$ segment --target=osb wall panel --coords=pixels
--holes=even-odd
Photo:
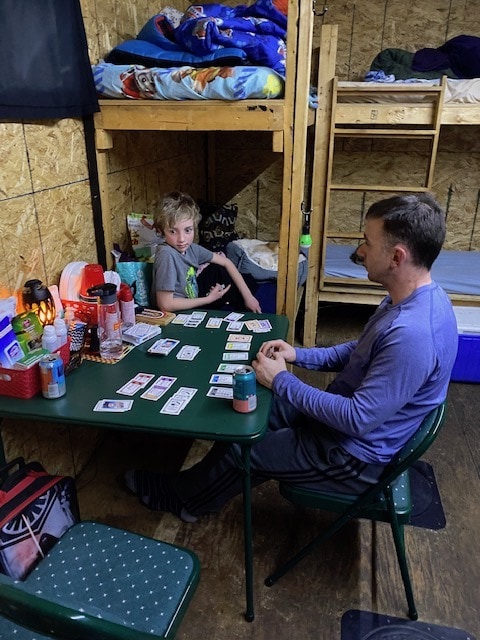
[[[462,33],[480,35],[480,19],[475,8],[477,3],[463,0],[432,0],[414,5],[400,0],[387,0],[373,3],[366,0],[327,4],[328,10],[323,17],[316,21],[314,42],[318,44],[319,28],[322,23],[337,24],[339,28],[336,72],[341,80],[362,80],[375,56],[385,48],[397,48],[414,52],[424,47],[438,47],[447,40]],[[480,223],[478,216],[480,189],[480,126],[456,127],[451,126],[442,128],[432,190],[446,211],[448,228],[446,248],[459,250],[480,249]],[[377,142],[347,140],[339,145],[335,163],[335,180],[352,183],[381,184],[416,184],[425,175],[422,168],[426,166],[428,150],[422,142]],[[329,226],[342,231],[358,231],[358,217],[351,212],[361,212],[369,203],[386,195],[381,193],[351,194],[335,194],[335,219]]]

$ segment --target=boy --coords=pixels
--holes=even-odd
[[[200,218],[199,207],[189,195],[181,192],[171,192],[163,197],[159,211],[154,213],[154,226],[162,235],[165,241],[157,246],[153,270],[154,299],[160,310],[177,312],[199,307],[220,308],[229,303],[235,310],[246,310],[261,313],[260,305],[249,289],[243,277],[228,257],[213,252],[193,242]],[[200,265],[206,263],[210,263],[208,267],[203,269],[197,278],[197,271]]]

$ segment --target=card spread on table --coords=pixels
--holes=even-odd
[[[249,354],[245,352],[233,351],[229,352],[223,353],[222,360],[227,361],[241,361],[248,360],[249,358]]]
[[[130,410],[133,404],[133,400],[104,399],[97,402],[93,410],[97,412],[122,412]]]
[[[174,395],[169,398],[160,411],[160,413],[172,415],[179,415],[186,406],[197,392],[196,388],[185,387],[181,387]]]
[[[200,347],[192,345],[183,345],[177,355],[177,359],[181,360],[185,360],[192,361],[200,351]]]
[[[156,401],[165,394],[168,389],[173,385],[177,378],[168,376],[160,376],[148,389],[141,394],[141,398],[149,400]]]
[[[138,392],[141,389],[145,388],[151,380],[155,378],[155,374],[139,373],[137,375],[126,383],[119,389],[118,388],[117,393],[131,396]]]
[[[221,398],[226,399],[233,399],[233,389],[229,387],[212,386],[207,393],[208,398],[209,397]]]
[[[209,381],[210,384],[219,385],[232,385],[233,383],[233,377],[231,374],[217,373],[216,374],[212,374]]]
[[[152,346],[148,348],[148,353],[159,355],[167,355],[179,344],[179,340],[172,339],[168,338],[163,338],[154,342]]]

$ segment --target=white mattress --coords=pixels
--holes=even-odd
[[[444,99],[444,104],[476,104],[480,103],[480,78],[470,79],[452,79],[448,78],[446,84]],[[350,96],[343,95],[339,96],[340,102],[353,103],[362,103],[369,102],[376,103],[380,102],[384,103],[389,102],[420,102],[432,99],[418,91],[422,85],[435,85],[439,84],[439,80],[425,80],[417,82],[408,82],[417,93],[399,94],[382,94],[377,96],[374,94],[364,94],[357,96]],[[356,88],[363,87],[367,84],[370,86],[378,86],[384,88],[389,84],[406,84],[405,81],[397,81],[397,83],[353,82],[342,81],[338,83],[339,87]]]
[[[432,278],[449,293],[475,295],[480,295],[480,251],[451,251],[443,250],[432,267]],[[366,279],[366,270],[362,266],[354,264],[349,257],[355,249],[355,246],[329,244],[327,248],[325,275],[331,277]]]

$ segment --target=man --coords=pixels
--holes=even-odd
[[[391,197],[373,204],[366,214],[364,240],[353,256],[363,263],[371,280],[384,286],[388,293],[366,325],[358,340],[326,348],[294,348],[282,340],[267,341],[261,347],[253,364],[258,382],[273,390],[274,402],[269,427],[264,439],[251,448],[251,474],[253,486],[274,479],[326,490],[359,493],[376,481],[387,463],[416,430],[425,416],[445,399],[457,349],[457,327],[451,304],[446,294],[431,278],[431,266],[439,253],[445,238],[444,212],[430,194]],[[239,446],[216,444],[202,461],[190,469],[171,476],[140,471],[128,471],[125,478],[127,486],[148,508],[170,511],[189,522],[206,513],[219,511],[228,500],[241,491],[241,472]],[[287,363],[310,369],[339,372],[326,391],[305,384],[287,370]]]

